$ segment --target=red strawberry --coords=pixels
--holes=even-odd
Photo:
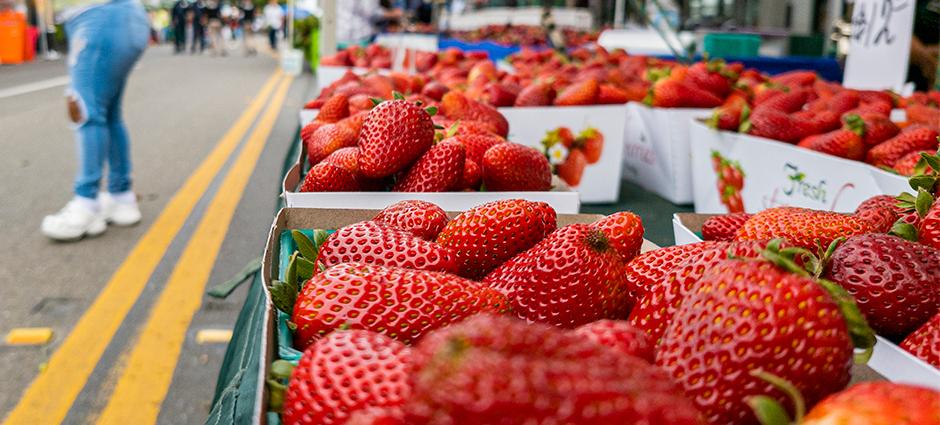
[[[602,156],[604,141],[604,135],[594,128],[590,127],[580,132],[575,142],[575,146],[581,149],[585,155],[588,164],[594,164],[598,162]]]
[[[482,170],[478,164],[468,158],[465,162],[461,182],[459,185],[460,190],[468,190],[475,191],[479,190],[480,185],[482,181]]]
[[[629,319],[631,324],[649,335],[654,345],[658,344],[666,329],[672,321],[676,311],[692,287],[702,276],[705,272],[730,256],[745,258],[760,258],[760,251],[766,247],[767,243],[763,241],[749,241],[747,242],[726,242],[716,243],[682,261],[663,276],[660,282],[656,282],[636,304],[630,313]]]
[[[472,278],[480,278],[505,261],[530,248],[556,229],[555,212],[548,204],[515,199],[487,203],[469,210],[457,216],[438,234],[437,243],[454,253],[457,259],[461,275]]]
[[[786,396],[769,383],[751,373],[757,369],[787,380],[802,393],[810,406],[849,383],[853,352],[852,339],[840,306],[823,286],[809,277],[790,272],[768,261],[740,260],[725,260],[708,270],[692,287],[678,308],[657,349],[656,364],[670,373],[692,399],[710,423],[752,423],[756,420],[745,401],[751,396],[766,395],[781,402],[786,402]],[[875,342],[870,330],[865,336],[865,345],[869,347]]]
[[[889,195],[875,195],[861,203],[856,210],[856,214],[871,209],[882,209],[882,208],[890,210],[898,217],[905,211],[896,205],[899,203],[897,197]]]
[[[427,332],[482,312],[503,313],[507,302],[501,294],[479,283],[444,273],[400,268],[353,262],[340,264],[314,275],[304,286],[295,304],[291,321],[298,326],[294,334],[294,346],[303,349],[342,326],[352,329],[363,329],[381,333],[408,345]],[[405,300],[392,308],[388,307],[388,300]]]
[[[550,84],[543,82],[534,82],[521,90],[515,101],[514,106],[520,107],[531,106],[548,106],[553,103],[555,96],[555,91]]]
[[[490,82],[484,87],[484,91],[481,97],[481,100],[494,107],[504,107],[513,106],[518,93],[514,93],[512,88],[497,82]]]
[[[886,233],[890,231],[898,218],[897,214],[889,208],[869,208],[855,214],[855,217],[869,223],[872,233]]]
[[[444,130],[440,132],[443,136],[445,132],[449,134],[454,127],[455,132],[447,137],[451,137],[467,135],[492,135],[498,137],[496,128],[491,124],[482,121],[464,120],[450,120],[443,118],[434,119],[435,124],[442,126]]]
[[[567,106],[590,105],[596,104],[598,96],[600,91],[600,87],[597,81],[592,79],[586,79],[579,82],[571,84],[560,91],[554,101],[554,105],[559,106]]]
[[[356,138],[354,134],[346,128],[333,124],[325,124],[316,130],[310,137],[307,143],[307,157],[309,164],[315,165],[340,148],[356,146]]]
[[[561,163],[556,166],[556,174],[568,185],[572,187],[577,187],[580,183],[584,170],[587,165],[587,160],[581,150],[571,150],[568,154],[567,158]]]
[[[925,214],[921,215],[918,231],[918,242],[940,250],[940,200],[934,200],[932,205]]]
[[[421,93],[422,94],[430,98],[435,100],[440,101],[443,96],[450,90],[447,86],[437,81],[431,81],[422,88]]]
[[[376,221],[365,221],[343,227],[329,236],[321,248],[316,261],[326,267],[342,263],[359,262],[383,266],[390,266],[433,271],[456,272],[457,266],[455,256],[434,242],[422,239],[409,230]]]
[[[785,238],[794,245],[814,251],[820,246],[827,247],[837,238],[857,235],[872,232],[872,225],[868,222],[853,215],[791,207],[776,207],[761,211],[746,221],[737,234],[736,240],[767,240],[775,238]]]
[[[877,166],[886,166],[891,167],[898,160],[911,152],[923,150],[936,150],[938,147],[938,135],[940,135],[935,129],[929,127],[916,125],[904,129],[896,136],[870,149],[866,158],[867,163]]]
[[[909,153],[901,157],[894,163],[893,168],[897,173],[903,176],[914,176],[917,172],[916,168],[918,164],[921,163],[922,155],[920,154],[935,154],[937,151],[925,150],[918,150]],[[932,169],[926,168],[923,172],[929,175],[934,174]]]
[[[307,349],[292,372],[281,417],[285,425],[336,424],[345,423],[352,413],[366,408],[394,408],[402,406],[409,397],[411,390],[408,380],[411,357],[411,349],[403,344],[378,333],[359,330],[333,332]]]
[[[655,82],[650,89],[650,93],[644,102],[655,107],[700,108],[711,108],[716,107],[722,104],[722,100],[713,94],[697,87],[688,82],[679,79],[674,77],[665,77]]]
[[[483,180],[488,191],[547,191],[551,189],[551,167],[545,155],[533,148],[515,143],[500,143],[487,150],[482,161]]]
[[[857,114],[859,115],[871,113],[875,114],[879,114],[885,117],[889,117],[893,108],[892,104],[885,102],[864,102],[859,105],[859,107],[846,112],[846,114]]]
[[[860,102],[860,97],[859,92],[852,90],[843,90],[836,94],[828,100],[828,109],[833,112],[840,115],[857,107]]]
[[[362,112],[370,110],[375,106],[373,102],[371,97],[365,94],[357,94],[349,97],[349,115],[351,116],[356,114]]]
[[[378,178],[389,176],[404,169],[432,146],[434,138],[434,127],[428,112],[414,104],[403,100],[384,101],[370,111],[363,124],[359,139],[360,155],[360,171],[365,177]]]
[[[660,283],[664,275],[690,257],[696,255],[714,244],[714,242],[701,242],[691,244],[666,247],[640,254],[627,264],[625,279],[627,283],[632,305],[645,295],[652,287]]]
[[[443,192],[458,189],[461,182],[465,159],[465,148],[461,143],[454,141],[444,141],[433,146],[423,155],[414,164],[396,184],[392,190],[403,192]]]
[[[464,94],[454,91],[450,91],[441,98],[441,110],[447,118],[459,120],[469,120],[482,121],[492,125],[498,135],[505,137],[508,135],[509,124],[505,117],[494,108],[468,98]]]
[[[655,360],[653,347],[647,335],[625,321],[603,319],[583,325],[573,331],[586,339],[617,350],[623,354],[638,357],[651,363]]]
[[[301,192],[351,192],[360,190],[360,186],[354,174],[342,167],[328,163],[321,163],[312,167],[308,172],[300,189]]]
[[[813,407],[799,423],[803,425],[824,425],[845,424],[876,425],[921,424],[926,425],[937,422],[937,418],[940,414],[940,392],[927,388],[885,381],[861,382],[843,391],[828,397]]]
[[[805,137],[824,133],[839,129],[842,125],[838,114],[828,110],[816,111],[802,110],[790,115],[799,129],[798,131],[801,137]]]
[[[900,128],[888,118],[882,115],[875,113],[868,113],[859,115],[864,122],[864,126],[863,141],[868,148],[875,146],[895,136],[900,132]],[[842,120],[845,121],[853,114],[843,116]]]
[[[412,398],[405,406],[405,424],[464,424],[471,425],[494,424],[617,424],[682,425],[699,424],[697,413],[677,391],[674,384],[661,372],[644,361],[590,341],[575,333],[540,324],[530,324],[504,317],[478,316],[428,335],[415,348]]]
[[[810,136],[800,141],[797,146],[839,157],[855,160],[860,160],[865,157],[866,147],[860,134],[863,130],[863,125],[860,118],[854,116],[855,120],[851,121],[845,128],[818,135]]]
[[[305,104],[304,105],[303,109],[320,109],[325,103],[327,99],[323,98],[316,98],[318,99],[313,99],[309,101]]]
[[[352,174],[357,176],[359,169],[358,161],[359,153],[359,147],[344,147],[335,151],[322,160],[321,162],[338,166],[344,168]]]
[[[624,104],[630,101],[631,97],[629,93],[611,84],[600,84],[596,102],[598,104]]]
[[[893,107],[897,102],[897,95],[888,90],[884,91],[868,90],[860,90],[858,92],[861,102],[868,103],[878,102],[883,103],[887,103]]]
[[[940,307],[940,251],[918,243],[908,241],[892,235],[882,234],[867,234],[849,238],[833,252],[826,274],[827,278],[839,284],[855,297],[861,311],[876,332],[886,336],[904,336],[935,315]]]
[[[736,233],[751,216],[751,214],[743,213],[733,213],[731,214],[717,215],[710,217],[703,223],[701,231],[703,240],[710,241],[730,241],[734,240]]]
[[[938,313],[914,332],[909,335],[901,342],[900,346],[904,349],[925,362],[937,368],[940,368],[940,313]]]
[[[782,73],[771,77],[770,81],[778,85],[792,87],[810,86],[816,81],[818,77],[815,72],[804,70],[796,70]]]
[[[319,110],[316,120],[319,121],[329,123],[334,123],[348,116],[349,114],[349,98],[345,95],[341,94],[337,94],[328,99]]]
[[[752,111],[748,119],[743,121],[739,130],[740,132],[760,137],[764,137],[789,143],[796,143],[802,135],[802,132],[792,117],[786,113],[768,108]]]
[[[433,241],[450,220],[442,208],[430,202],[418,200],[407,200],[398,202],[383,209],[374,217],[373,221],[381,222],[410,232],[416,236],[426,240]]]
[[[611,246],[605,233],[590,225],[573,224],[556,231],[530,249],[514,257],[487,274],[483,282],[507,295],[513,313],[524,320],[548,323],[562,327],[573,328],[599,319],[624,317],[628,309],[626,286],[623,280],[625,262]]]
[[[506,142],[503,138],[494,134],[470,134],[455,136],[443,140],[446,141],[456,141],[463,145],[466,149],[466,158],[473,161],[478,164],[482,163],[485,152],[492,146]]]
[[[368,111],[361,111],[337,122],[336,125],[338,127],[342,127],[347,129],[353,134],[354,134],[357,140],[360,134],[362,126],[365,120],[368,115]]]
[[[736,94],[731,94],[722,105],[715,109],[706,124],[711,128],[729,131],[737,131],[740,126],[742,118],[747,118],[750,112],[750,109],[744,96]]]
[[[642,247],[644,230],[641,218],[634,213],[625,211],[615,213],[598,220],[591,225],[602,231],[607,237],[610,245],[621,257],[625,261],[629,261],[639,255]]]
[[[725,69],[724,62],[720,60],[715,60],[706,62],[698,62],[689,67],[686,76],[687,80],[694,85],[711,93],[723,99],[731,90],[731,81],[727,75],[729,71]]]
[[[906,108],[905,107],[906,117],[909,122],[923,124],[935,127],[940,127],[940,109],[922,105],[911,105]]]
[[[806,102],[808,97],[808,90],[792,90],[787,92],[779,94],[761,102],[755,102],[754,113],[759,111],[770,110],[787,113],[792,113],[800,110]]]
[[[309,141],[313,133],[321,127],[325,125],[326,123],[316,121],[312,121],[302,127],[300,133],[300,137],[301,141],[305,144],[309,143]]]

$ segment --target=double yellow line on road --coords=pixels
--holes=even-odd
[[[279,71],[267,81],[248,107],[174,196],[127,257],[95,300],[50,359],[46,370],[39,374],[4,421],[4,425],[61,423],[129,311],[136,302],[158,264],[196,205],[237,147],[264,106],[268,107],[223,181],[193,234],[143,328],[108,404],[99,419],[99,423],[147,424],[156,422],[159,409],[169,387],[187,329],[201,302],[202,294],[232,217],[279,113],[292,79]]]

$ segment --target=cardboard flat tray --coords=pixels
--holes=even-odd
[[[869,369],[889,380],[928,387],[940,390],[940,370],[915,357],[887,339],[878,336],[873,355],[866,366],[855,366],[855,369]],[[697,242],[701,241],[701,229],[703,222],[715,214],[677,213],[673,215],[673,226],[677,245]]]

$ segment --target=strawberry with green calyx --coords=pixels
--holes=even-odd
[[[841,237],[845,237],[872,232],[876,225],[864,217],[848,214],[793,207],[774,207],[756,213],[742,225],[736,236],[735,240],[767,240],[775,238],[783,238],[796,246],[814,250],[819,246],[829,246],[832,242]]]
[[[922,150],[936,150],[938,147],[938,131],[931,127],[919,125],[912,125],[904,129],[897,135],[871,148],[866,155],[866,162],[877,167],[883,166],[892,167],[898,160],[911,152]]]
[[[737,79],[738,74],[731,69],[727,67],[723,59],[714,59],[705,61],[698,62],[690,66],[686,74],[686,79],[691,83],[720,97],[724,97],[732,90],[732,82]]]
[[[443,192],[457,190],[462,180],[462,175],[466,158],[466,149],[459,141],[445,140],[434,145],[423,154],[405,173],[397,182],[392,191],[405,192]]]
[[[349,262],[363,262],[377,265],[455,273],[457,269],[456,259],[452,253],[432,241],[421,239],[410,231],[377,221],[364,221],[343,227],[331,234],[319,251],[316,262],[326,267]]]
[[[433,241],[449,221],[446,212],[439,206],[430,202],[418,200],[407,200],[396,203],[381,210],[372,220],[380,222],[409,231],[416,236],[426,240]]]
[[[384,101],[368,112],[359,136],[360,155],[359,159],[360,171],[364,176],[371,178],[383,178],[403,170],[429,149],[434,141],[435,128],[431,117],[436,112],[436,108],[431,107],[426,110],[413,103],[400,99],[400,93],[395,100]]]
[[[742,121],[747,120],[750,114],[750,106],[748,105],[746,97],[740,94],[731,94],[721,106],[715,109],[710,117],[705,122],[710,128],[729,131],[738,131]]]
[[[798,143],[798,146],[840,157],[855,160],[860,160],[864,158],[866,149],[863,139],[865,126],[861,118],[857,115],[849,115],[845,120],[845,126],[841,129],[836,130],[823,134],[810,136],[805,138]]]
[[[313,166],[307,174],[300,188],[300,192],[351,192],[360,190],[360,186],[355,175],[343,167],[329,163],[320,163]]]
[[[761,253],[762,259],[732,259],[721,261],[709,270],[691,287],[665,331],[657,351],[656,364],[665,369],[686,391],[710,423],[751,423],[753,416],[744,401],[752,396],[771,394],[777,401],[785,401],[774,387],[748,373],[758,367],[789,380],[805,395],[811,404],[843,388],[849,381],[854,345],[864,351],[856,360],[866,360],[874,345],[876,338],[849,295],[838,284],[813,278],[809,272],[795,262],[796,257],[811,255],[805,250],[780,247],[781,240],[770,241]]]
[[[894,234],[908,240],[915,241],[940,249],[940,202],[936,198],[940,190],[937,174],[940,169],[940,154],[933,154],[921,153],[923,164],[918,166],[918,170],[926,170],[928,167],[933,170],[933,174],[917,174],[909,179],[910,186],[918,192],[916,196],[906,192],[898,196],[898,206],[906,212],[916,212],[917,225],[907,222],[908,217],[903,217],[897,221],[891,231]]]

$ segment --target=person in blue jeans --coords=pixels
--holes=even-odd
[[[131,189],[131,174],[130,143],[122,116],[122,97],[129,74],[147,46],[149,34],[149,25],[145,11],[139,0],[88,0],[83,4],[65,12],[65,27],[69,42],[68,65],[71,81],[67,96],[69,118],[73,122],[78,147],[79,165],[74,187],[74,196],[61,211],[44,218],[41,225],[42,233],[55,240],[74,240],[103,233],[109,223],[117,225],[133,225],[140,221],[141,217],[135,194]],[[107,192],[99,194],[99,188],[107,162]]]

